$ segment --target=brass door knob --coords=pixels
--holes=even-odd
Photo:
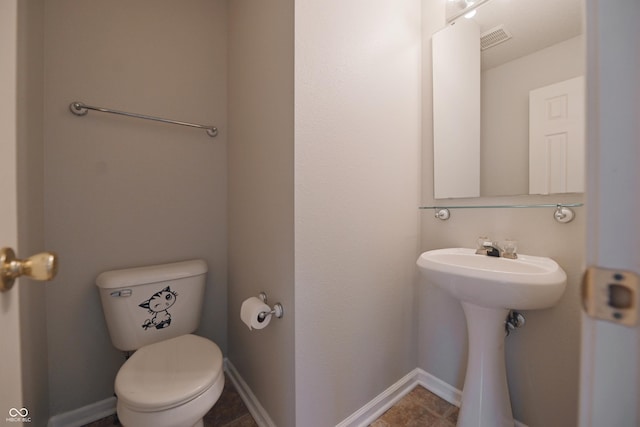
[[[58,267],[57,255],[52,252],[43,252],[32,256],[24,260],[16,259],[14,251],[10,248],[5,247],[0,250],[0,291],[6,291],[11,289],[16,278],[24,275],[36,280],[41,281],[50,280],[55,277]]]

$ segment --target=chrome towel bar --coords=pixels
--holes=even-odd
[[[70,111],[77,116],[83,116],[87,114],[89,110],[93,110],[108,113],[149,120],[172,124],[197,128],[205,130],[210,137],[216,137],[218,133],[217,127],[213,126],[197,124],[151,116],[135,113],[125,112],[106,108],[87,105],[81,102],[72,102],[69,107]]]

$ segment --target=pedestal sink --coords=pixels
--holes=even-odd
[[[451,248],[428,251],[420,255],[417,264],[423,276],[430,282],[443,289],[461,302],[466,318],[469,343],[468,359],[461,406],[457,426],[462,427],[514,427],[507,382],[504,353],[505,319],[511,309],[526,310],[547,308],[555,305],[563,294],[566,284],[566,274],[558,264],[550,258],[518,254],[518,259],[508,259],[476,254],[474,249],[460,248]]]

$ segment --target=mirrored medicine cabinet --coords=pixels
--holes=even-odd
[[[539,194],[579,193],[584,191],[584,71],[585,67],[582,0],[537,0],[533,1],[489,0],[476,7],[474,17],[466,18],[461,12],[470,2],[460,1],[448,2],[448,16],[461,15],[432,36],[433,61],[434,177],[434,195],[436,199]]]

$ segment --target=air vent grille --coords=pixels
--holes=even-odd
[[[495,46],[508,40],[512,38],[511,34],[502,24],[489,30],[482,34],[480,39],[481,45],[481,50],[485,50],[491,47]]]

